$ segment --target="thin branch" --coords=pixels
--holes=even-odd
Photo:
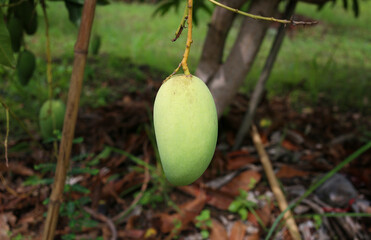
[[[145,172],[145,176],[144,181],[139,194],[136,196],[128,208],[124,211],[115,216],[113,219],[117,224],[120,224],[123,220],[134,208],[139,202],[148,186],[149,181],[150,179],[149,168],[145,165],[144,164]],[[149,159],[149,157],[146,157],[145,161],[148,165]]]
[[[0,7],[14,7],[21,4],[22,3],[28,0],[21,0],[19,1],[14,3],[4,4],[0,4]]]
[[[271,17],[266,17],[248,13],[244,12],[234,8],[229,7],[214,0],[208,0],[212,3],[216,5],[238,14],[246,16],[257,20],[261,20],[277,22],[285,24],[298,25],[313,25],[318,23],[317,21],[309,22],[302,21],[286,20],[282,19],[278,19]]]
[[[43,11],[45,26],[46,47],[47,63],[47,73],[48,93],[49,105],[49,111],[50,117],[52,118],[52,122],[53,132],[56,128],[56,122],[55,117],[53,114],[52,100],[53,96],[53,86],[52,69],[51,50],[50,45],[49,26],[49,22],[47,14],[45,0],[40,1]],[[56,140],[53,141],[54,154],[57,159],[58,156],[58,145]]]
[[[250,128],[257,108],[261,100],[265,87],[266,82],[267,82],[280,49],[285,35],[286,28],[282,25],[281,25],[276,35],[268,56],[258,81],[255,86],[252,96],[250,100],[248,109],[245,114],[240,128],[237,134],[235,143],[232,150],[237,150],[241,145],[244,139],[247,132]],[[290,0],[287,4],[286,9],[284,14],[284,18],[290,18],[294,12],[298,0]]]
[[[32,134],[28,128],[25,125],[18,117],[7,105],[4,100],[0,97],[0,104],[6,109],[8,109],[10,116],[16,120],[19,125],[28,135],[32,140],[34,142],[41,148],[43,148],[42,147],[39,142],[35,139],[34,134]]]
[[[268,179],[269,183],[277,201],[280,209],[282,211],[286,210],[288,206],[287,202],[276,177],[267,153],[264,148],[260,137],[256,127],[253,124],[252,129],[252,133],[251,133],[254,144],[259,154],[260,158],[262,164]],[[287,211],[284,216],[287,226],[292,238],[296,240],[301,239],[299,230],[292,215],[291,211]]]
[[[188,16],[188,9],[187,6],[184,10],[184,13],[179,26],[175,33],[175,38],[171,40],[173,41],[171,42],[175,42],[180,36],[183,30],[186,26],[185,26],[187,22]]]
[[[188,26],[188,32],[187,37],[186,46],[181,63],[178,66],[173,72],[173,73],[168,76],[163,82],[165,82],[169,79],[175,74],[176,74],[182,65],[183,69],[183,70],[186,75],[191,75],[187,63],[189,55],[192,42],[193,42],[192,37],[192,24],[193,18],[192,20],[193,4],[193,0],[188,0],[185,11],[187,12],[187,15],[184,16],[184,19],[187,20]]]
[[[9,109],[5,109],[6,113],[6,133],[4,143],[5,152],[6,166],[9,167],[8,154],[8,145],[9,129]]]
[[[112,235],[110,239],[111,240],[116,240],[117,238],[117,231],[115,226],[112,220],[106,216],[93,210],[93,209],[86,207],[84,207],[84,210],[88,213],[90,214],[95,218],[103,222],[105,222],[111,231]]]

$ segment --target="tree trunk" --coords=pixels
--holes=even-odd
[[[196,71],[196,75],[201,79],[207,83],[213,76],[216,72],[219,66],[222,62],[223,52],[226,39],[229,31],[231,27],[236,14],[233,12],[217,6],[213,13],[206,38],[204,42],[203,49],[201,57],[200,62]],[[239,9],[248,0],[224,0],[220,3],[226,4],[231,7]]]
[[[260,47],[270,23],[271,22],[256,20],[246,17],[241,26],[240,31],[232,49],[225,63],[219,66],[215,74],[208,82],[209,87],[215,101],[219,118],[222,115],[223,111],[230,103],[245,79],[245,78],[251,67]],[[273,16],[275,13],[280,0],[253,0],[250,6],[249,13],[265,16]],[[224,44],[219,48],[224,48]],[[215,60],[208,60],[210,61],[216,61]]]

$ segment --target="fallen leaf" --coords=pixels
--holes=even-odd
[[[246,225],[241,221],[236,221],[233,225],[231,231],[229,240],[243,240],[245,236],[246,232]]]
[[[261,174],[255,171],[249,170],[248,170],[241,173],[235,177],[228,183],[225,185],[220,189],[222,192],[230,194],[232,196],[238,196],[240,193],[240,189],[242,190],[249,191],[252,179],[254,179],[256,183],[260,181],[261,177]]]
[[[221,190],[206,189],[207,192],[206,201],[207,204],[223,210],[228,210],[229,205],[231,204],[234,199],[233,197],[227,194],[220,191]],[[180,190],[193,196],[197,196],[197,195],[199,191],[199,187],[195,185],[190,185],[188,186],[182,186],[177,188],[180,189]]]
[[[300,170],[299,170],[287,165],[283,165],[280,169],[276,174],[277,177],[280,178],[285,178],[302,177],[307,176],[311,173]]]
[[[143,238],[145,231],[141,229],[132,229],[128,230],[119,230],[117,233],[119,239],[143,239]]]
[[[288,150],[293,151],[298,151],[299,149],[300,148],[289,141],[287,140],[283,140],[281,144],[282,146],[283,147]]]
[[[245,237],[244,240],[260,240],[260,235],[257,231],[257,233],[250,234]]]
[[[236,152],[232,152],[227,155],[227,169],[230,170],[235,170],[240,168],[243,166],[248,165],[246,164],[257,162],[258,159],[256,157],[250,156],[250,155],[248,151],[234,151]]]
[[[177,222],[181,223],[178,231],[180,231],[186,228],[190,222],[194,220],[196,216],[198,216],[204,207],[206,202],[206,194],[202,189],[194,200],[187,202],[179,206],[180,212],[172,214],[168,214],[162,213],[157,214],[157,218],[159,218],[160,222],[160,228],[161,232],[166,233],[173,231]]]
[[[9,235],[10,227],[9,225],[13,225],[15,223],[16,219],[16,218],[12,213],[8,212],[0,214],[0,238],[1,240],[5,240],[10,239]]]
[[[218,221],[214,219],[212,219],[212,227],[210,235],[210,240],[223,240],[228,239],[227,232],[223,225]]]
[[[269,224],[271,219],[271,215],[272,205],[270,204],[266,204],[264,207],[259,209],[255,210],[256,215],[259,217],[262,222],[262,223],[266,228]],[[248,221],[250,222],[257,227],[260,226],[258,220],[256,216],[250,212],[248,216]]]

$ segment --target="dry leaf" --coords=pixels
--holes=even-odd
[[[260,181],[261,177],[261,174],[255,171],[249,170],[247,170],[238,175],[234,178],[228,183],[221,188],[222,192],[230,194],[232,196],[238,196],[240,193],[240,189],[247,191],[249,191],[251,186],[251,182],[253,178],[256,183]]]
[[[283,165],[277,173],[276,176],[279,178],[286,178],[301,177],[308,176],[309,174],[309,172],[307,172],[299,170],[287,165]]]
[[[231,231],[229,240],[243,240],[245,236],[246,232],[246,228],[245,224],[241,221],[236,221],[233,225]]]
[[[283,140],[281,144],[282,146],[283,147],[288,150],[291,151],[298,151],[299,149],[300,148],[289,141],[287,140]]]
[[[196,216],[198,216],[204,207],[206,202],[206,195],[204,191],[200,191],[197,197],[193,200],[179,206],[180,212],[178,213],[170,214],[160,213],[156,216],[158,217],[160,221],[160,228],[161,232],[166,233],[170,232],[174,229],[176,221],[181,223],[179,230],[178,228],[179,231],[186,228],[190,222],[194,220]]]
[[[212,219],[212,227],[210,235],[210,240],[223,240],[228,239],[227,232],[223,225],[218,221],[214,219]]]

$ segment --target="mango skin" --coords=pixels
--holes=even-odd
[[[54,133],[54,129],[61,131],[63,127],[64,118],[65,112],[65,105],[62,101],[58,100],[51,100],[51,104],[50,104],[50,100],[47,100],[42,106],[39,113],[39,124],[40,126],[41,134],[44,139],[45,140],[52,137],[55,137]],[[50,107],[51,105],[51,110],[50,112]]]
[[[156,138],[161,161],[165,175],[169,182],[177,186],[190,184],[199,178],[209,165],[214,153],[216,145],[218,129],[218,122],[215,104],[212,96],[209,90],[202,80],[194,76],[176,75],[163,83],[158,92],[154,104],[154,125]]]

